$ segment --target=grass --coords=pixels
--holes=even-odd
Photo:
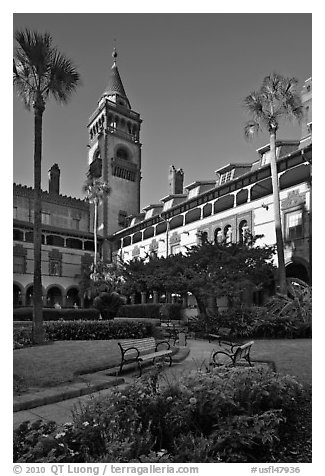
[[[14,350],[13,362],[14,376],[14,385],[16,385],[16,390],[26,390],[31,387],[36,388],[40,387],[55,386],[64,383],[78,380],[77,374],[95,371],[116,366],[120,361],[120,351],[116,340],[95,340],[91,341],[58,341],[43,345]]]
[[[14,370],[14,390],[18,392],[47,387],[80,380],[79,374],[100,370],[117,366],[120,361],[120,351],[115,340],[95,340],[91,341],[58,341],[44,345],[14,350],[13,366]],[[274,361],[278,372],[284,374],[288,374],[296,376],[300,382],[311,384],[311,339],[302,339],[290,340],[284,339],[282,340],[256,340],[251,354],[253,360]],[[198,362],[209,359],[212,350],[217,344],[199,340],[190,342],[191,351],[190,356],[178,369],[182,372],[198,367]]]
[[[277,339],[275,340],[255,340],[251,355],[253,360],[271,360],[275,363],[277,371],[282,374],[287,374],[296,376],[299,381],[309,384],[312,383],[312,339]]]

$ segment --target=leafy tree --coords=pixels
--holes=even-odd
[[[250,93],[244,100],[244,106],[253,119],[246,123],[244,131],[247,138],[254,136],[260,129],[266,129],[270,136],[270,161],[273,193],[275,229],[278,260],[280,293],[287,294],[286,275],[285,269],[283,239],[281,224],[280,199],[276,159],[276,137],[280,122],[291,119],[301,120],[303,114],[303,110],[300,95],[297,91],[297,85],[298,81],[294,78],[287,78],[275,73],[265,77],[261,87],[258,91]]]
[[[110,187],[104,182],[100,179],[88,179],[83,187],[83,191],[86,195],[86,200],[90,203],[94,204],[94,247],[95,245],[94,254],[94,271],[96,271],[97,265],[97,240],[98,218],[98,209],[99,205],[110,192]]]
[[[71,61],[57,50],[52,44],[52,37],[47,33],[42,34],[28,29],[24,30],[16,30],[15,35],[16,45],[13,66],[13,83],[17,93],[29,111],[32,106],[34,113],[34,268],[33,291],[33,341],[38,344],[44,340],[43,329],[41,259],[41,170],[42,146],[42,130],[43,116],[47,100],[52,97],[59,102],[66,103],[79,84],[80,80],[79,74]]]
[[[260,237],[251,237],[247,241],[240,243],[212,243],[208,241],[190,248],[185,255],[180,254],[164,258],[152,259],[147,262],[143,260],[129,262],[124,264],[123,275],[125,279],[124,289],[128,294],[148,290],[166,291],[182,294],[190,292],[194,295],[197,301],[199,310],[202,315],[206,315],[206,301],[212,295],[218,297],[227,296],[230,302],[234,302],[239,299],[242,292],[249,282],[257,288],[272,282],[274,267],[272,263],[274,252],[274,246],[266,246],[260,247],[256,245],[256,240]]]

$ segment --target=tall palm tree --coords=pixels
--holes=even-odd
[[[276,158],[276,137],[280,122],[292,119],[301,120],[303,115],[303,109],[300,95],[297,91],[297,87],[298,81],[294,78],[287,78],[275,73],[265,77],[259,90],[251,93],[244,99],[244,106],[253,119],[246,123],[244,131],[246,137],[250,138],[262,129],[266,129],[270,136],[270,162],[273,193],[275,230],[278,260],[279,276],[279,285],[280,293],[287,294],[283,239],[281,223],[279,188]]]
[[[72,62],[57,50],[52,44],[52,37],[47,33],[42,34],[27,29],[15,31],[16,46],[13,65],[13,83],[17,93],[29,111],[33,107],[34,117],[34,269],[33,292],[33,339],[35,343],[43,342],[42,282],[41,269],[41,169],[42,147],[42,124],[46,103],[51,96],[58,102],[66,103],[80,82],[80,77]]]
[[[83,191],[86,195],[86,200],[90,203],[94,204],[94,257],[94,270],[96,273],[97,263],[97,240],[98,218],[98,209],[99,205],[107,196],[110,192],[110,188],[105,182],[100,179],[88,179],[83,187]]]

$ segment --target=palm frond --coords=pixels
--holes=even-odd
[[[41,34],[36,31],[25,30],[16,30],[15,37],[17,44],[15,51],[14,74],[14,85],[18,94],[29,108],[37,96],[46,101],[50,94],[58,101],[66,103],[80,82],[79,74],[70,59],[61,54],[57,50],[52,44],[53,43],[51,35],[47,33]]]
[[[261,88],[257,92],[253,92],[244,99],[244,106],[254,122],[259,124],[260,128],[265,128],[270,131],[276,131],[281,120],[294,118],[300,120],[303,112],[300,95],[296,89],[298,82],[295,78],[287,78],[277,73],[272,73],[264,78]],[[244,129],[245,137],[252,137],[252,128],[248,122]]]
[[[247,140],[251,140],[257,135],[261,128],[259,123],[254,121],[249,121],[245,124],[244,129],[244,135]]]
[[[103,200],[104,195],[109,195],[111,191],[111,189],[108,184],[100,179],[96,179],[92,180],[91,179],[87,180],[83,187],[83,194],[84,192],[86,196],[85,199],[90,203],[98,203]]]
[[[50,94],[52,94],[55,99],[62,102],[67,102],[71,95],[76,89],[79,84],[80,86],[80,76],[72,62],[67,58],[61,54],[57,50],[53,50],[49,80],[47,87]]]

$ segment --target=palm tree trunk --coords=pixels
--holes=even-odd
[[[98,204],[96,200],[95,199],[94,206],[94,271],[96,271],[97,261],[97,220]]]
[[[276,154],[276,134],[274,130],[270,130],[270,158],[271,172],[273,193],[274,211],[275,231],[276,235],[276,239],[278,262],[279,283],[279,287],[280,293],[285,295],[287,294],[286,273],[285,268],[283,239],[281,221],[280,201],[278,175],[277,171]]]
[[[33,238],[34,244],[34,267],[33,290],[33,343],[38,344],[44,342],[43,317],[43,300],[42,285],[41,262],[41,211],[42,207],[41,198],[41,168],[42,146],[42,119],[45,106],[42,98],[38,98],[34,105],[34,234]]]

